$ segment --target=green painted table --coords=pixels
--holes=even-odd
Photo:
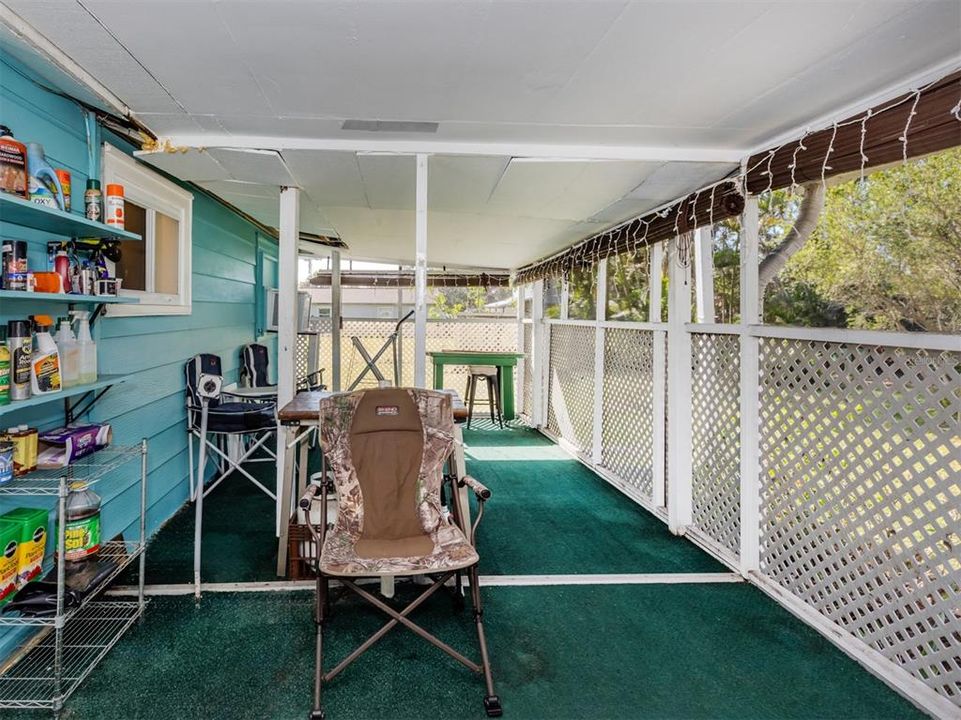
[[[516,365],[518,359],[524,357],[523,353],[509,352],[487,352],[456,350],[428,351],[434,367],[433,380],[433,388],[438,389],[444,389],[444,369],[446,365],[492,365],[498,367],[500,390],[503,403],[504,421],[512,420],[516,417],[515,412],[513,369]]]

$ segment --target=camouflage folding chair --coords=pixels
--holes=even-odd
[[[335,395],[320,401],[320,429],[322,448],[333,471],[338,499],[338,518],[330,527],[309,525],[318,547],[322,548],[316,561],[317,578],[315,615],[316,631],[315,694],[311,720],[324,719],[321,688],[395,627],[401,624],[483,677],[486,683],[485,710],[490,718],[502,715],[499,698],[495,695],[486,644],[474,537],[490,491],[470,476],[455,478],[443,471],[453,449],[453,420],[450,394],[419,389],[385,388]],[[413,622],[408,615],[452,579],[458,601],[463,574],[468,576],[480,649],[480,664],[475,663]],[[332,669],[323,670],[323,639],[330,612],[329,584],[332,579],[389,616],[390,620]],[[359,577],[429,576],[433,582],[402,610],[397,610],[356,583]],[[474,525],[464,531],[456,486],[471,488],[478,499],[479,511]],[[300,502],[307,511],[318,494],[322,505],[318,518],[326,518],[327,498],[333,488],[326,482],[310,487]],[[449,515],[441,506],[441,490],[444,483],[450,483],[445,495],[451,506]]]

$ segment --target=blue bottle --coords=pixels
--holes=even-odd
[[[46,161],[42,144],[37,143],[27,143],[27,153],[28,185],[30,200],[35,203],[49,207],[65,210],[64,195],[60,181],[54,170]]]

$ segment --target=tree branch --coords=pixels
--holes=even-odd
[[[825,201],[824,185],[820,182],[814,182],[804,185],[805,194],[799,210],[798,218],[782,243],[765,257],[759,264],[759,296],[763,298],[766,286],[781,272],[791,257],[802,248],[816,227]]]

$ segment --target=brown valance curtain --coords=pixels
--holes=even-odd
[[[961,96],[961,71],[957,71],[929,85],[919,92],[906,94],[839,122],[836,126],[817,131],[799,139],[751,156],[747,165],[746,188],[752,194],[813,181],[833,176],[858,171],[862,168],[862,128],[863,132],[863,168],[868,169],[903,159],[915,157],[961,145],[961,120],[956,113]]]
[[[612,230],[590,238],[553,257],[526,266],[518,270],[515,277],[515,283],[524,284],[552,275],[565,273],[578,267],[586,267],[601,259],[617,255],[638,247],[658,242],[705,225],[738,215],[743,211],[744,200],[737,182],[727,181],[687,196],[663,210],[641,216]]]
[[[745,188],[752,194],[833,177],[961,145],[961,71],[956,71],[916,92],[911,92],[839,122],[833,126],[751,156],[746,166]],[[690,195],[669,207],[665,217],[660,213],[649,213],[619,227],[586,240],[557,255],[519,268],[514,282],[527,283],[553,274],[561,274],[643,245],[668,239],[678,232],[684,232],[740,214],[744,203],[740,188],[741,176],[714,187],[714,203],[710,198],[710,188]]]

